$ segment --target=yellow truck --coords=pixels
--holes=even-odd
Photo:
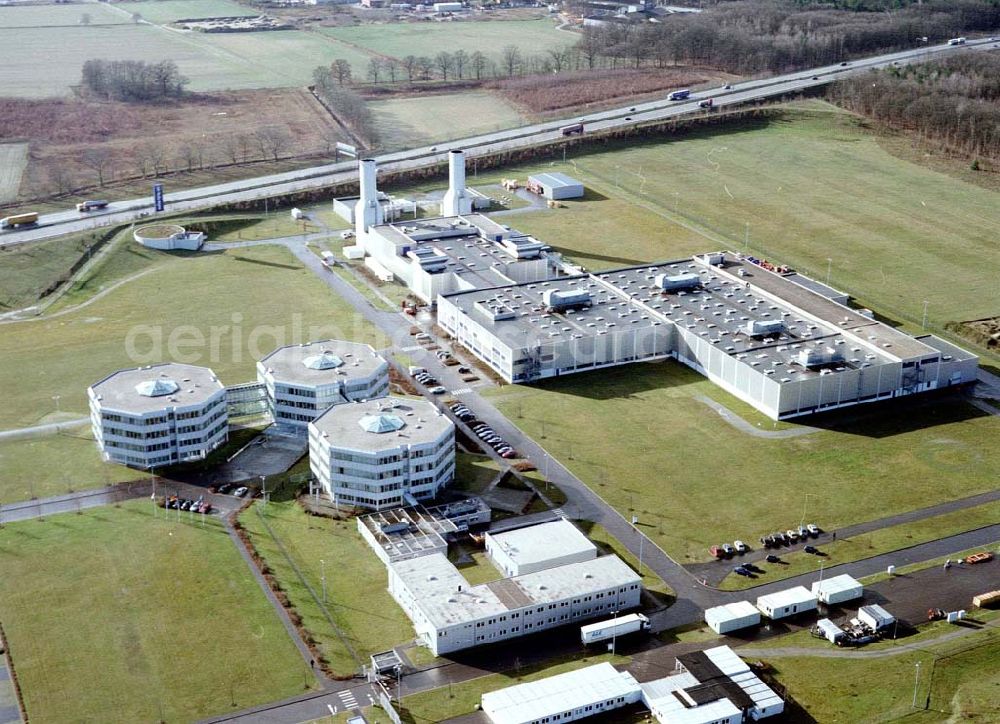
[[[35,225],[38,221],[40,215],[36,212],[30,212],[21,214],[0,218],[0,230],[12,229],[18,227]]]

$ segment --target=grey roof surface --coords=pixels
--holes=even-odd
[[[210,368],[177,363],[163,363],[146,367],[119,370],[91,386],[91,390],[101,398],[99,402],[102,408],[111,409],[134,414],[142,414],[170,408],[198,405],[225,388]],[[178,387],[175,393],[157,396],[147,396],[137,391],[137,386],[147,383],[165,382],[174,381]]]
[[[387,397],[368,401],[341,404],[330,408],[309,424],[321,433],[326,433],[326,439],[332,447],[369,452],[398,447],[433,443],[455,427],[453,423],[439,412],[433,404],[424,400],[394,397]],[[369,432],[360,425],[365,417],[377,417],[385,414],[398,417],[405,424],[398,431],[380,432]]]
[[[278,348],[262,359],[260,363],[278,382],[308,387],[324,385],[359,377],[369,377],[382,368],[387,368],[387,362],[366,344],[336,340],[324,340],[298,345],[290,345]],[[326,352],[343,360],[343,365],[325,369],[310,367],[305,362],[322,355]]]
[[[582,186],[583,184],[579,181],[559,172],[545,172],[531,175],[530,179],[540,184],[553,187]]]
[[[596,556],[596,547],[571,521],[562,518],[558,520],[499,533],[487,533],[488,537],[513,561],[520,566],[542,563],[555,557],[590,552]]]

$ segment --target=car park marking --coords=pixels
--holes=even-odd
[[[421,345],[412,346],[404,347],[400,348],[400,351],[405,353],[417,351],[424,349]]]
[[[358,708],[358,703],[351,690],[344,690],[338,693],[338,696],[347,708],[353,709]]]
[[[467,387],[456,389],[451,391],[453,395],[457,395],[468,394],[472,392],[472,388]]]

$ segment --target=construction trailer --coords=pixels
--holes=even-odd
[[[623,616],[581,626],[581,643],[587,645],[607,641],[641,631],[648,631],[651,623],[647,617],[639,613],[634,613]]]
[[[724,634],[760,624],[761,613],[751,602],[743,600],[710,608],[705,611],[705,621],[715,633]]]
[[[807,589],[803,585],[759,597],[756,606],[763,615],[773,620],[777,620],[805,612],[817,610],[817,598]]]
[[[858,612],[857,619],[863,624],[875,631],[879,631],[893,625],[896,621],[895,617],[882,607],[876,604],[862,606]]]
[[[849,575],[845,574],[814,582],[811,587],[813,595],[815,595],[819,602],[829,605],[835,605],[862,597],[864,590],[862,584]]]
[[[836,644],[847,637],[846,632],[827,618],[818,620],[814,632],[832,643]]]

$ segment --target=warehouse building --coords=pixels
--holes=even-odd
[[[557,172],[549,172],[532,175],[528,177],[527,189],[550,200],[563,200],[583,197],[586,192],[582,183],[564,174]]]
[[[179,363],[165,363],[156,365],[118,371],[87,388],[93,433],[105,460],[141,469],[147,469],[203,459],[228,438],[226,390],[211,369]]]
[[[748,259],[732,253],[713,253],[670,262],[448,294],[438,297],[438,324],[483,360],[507,382],[518,383],[639,361],[676,358],[774,419],[785,419],[865,402],[888,399],[975,381],[978,363],[977,357],[932,335],[915,338],[857,312]]]
[[[864,592],[863,585],[850,575],[845,574],[812,583],[811,588],[812,593],[822,604],[835,605],[862,597]]]
[[[777,620],[817,609],[817,597],[802,585],[791,588],[762,596],[757,599],[756,606],[763,615],[773,620]]]
[[[493,724],[539,724],[551,722],[569,722],[605,713],[639,702],[641,698],[641,688],[631,673],[618,671],[608,662],[482,694],[481,707]]]
[[[562,518],[556,521],[498,533],[485,533],[485,550],[497,567],[507,576],[517,576],[535,572],[556,566],[589,560],[597,558],[597,548],[572,522]]]
[[[269,412],[276,424],[289,426],[305,434],[308,424],[324,411],[335,405],[384,397],[389,393],[388,364],[370,345],[334,340],[325,340],[305,344],[282,346],[257,362],[257,379],[266,386]]]
[[[760,624],[761,613],[750,601],[739,601],[706,609],[704,616],[706,622],[712,630],[719,634],[724,634]]]
[[[334,504],[381,510],[432,498],[453,479],[455,466],[455,425],[427,401],[387,397],[379,399],[332,406],[308,424],[310,469],[317,480]]]

